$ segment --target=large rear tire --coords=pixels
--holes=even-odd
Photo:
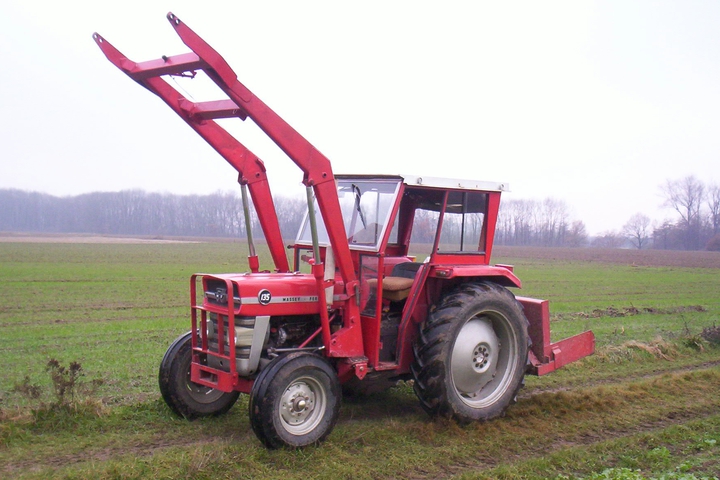
[[[251,394],[249,409],[250,422],[254,433],[267,448],[299,448],[319,443],[329,435],[335,424],[339,415],[341,388],[335,371],[325,359],[317,355],[304,352],[297,352],[278,357],[263,369],[255,381]]]
[[[225,392],[194,383],[190,379],[190,369],[192,357],[191,331],[177,338],[168,349],[161,363],[159,373],[159,384],[162,397],[174,413],[188,419],[225,414],[236,402],[239,396],[239,392]]]
[[[503,415],[508,406],[516,401],[517,393],[523,384],[528,352],[527,320],[519,303],[511,292],[493,282],[466,283],[442,298],[422,326],[414,347],[415,357],[412,367],[415,391],[425,411],[432,416],[453,418],[462,423],[478,420],[488,420]]]

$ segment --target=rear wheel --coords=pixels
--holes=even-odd
[[[192,357],[191,332],[188,332],[175,340],[168,349],[161,363],[159,373],[159,384],[162,396],[173,412],[180,416],[190,419],[208,416],[216,416],[227,412],[235,403],[239,396],[239,392],[225,392],[194,383],[190,378],[190,369]]]
[[[321,442],[329,435],[337,420],[339,413],[341,391],[339,381],[335,372],[326,360],[318,355],[302,352],[280,356],[263,369],[255,381],[251,394],[249,415],[252,428],[258,438],[269,448],[278,448],[283,447],[298,448]]]
[[[528,351],[527,321],[520,305],[507,289],[489,282],[466,284],[445,296],[432,311],[423,325],[414,348],[415,358],[412,367],[415,391],[424,409],[433,416],[450,417],[462,422],[491,419],[502,415],[510,404],[515,402],[518,390],[523,383]]]

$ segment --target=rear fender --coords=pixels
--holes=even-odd
[[[507,266],[471,265],[437,265],[431,267],[430,277],[449,280],[456,279],[460,279],[465,282],[472,280],[487,280],[506,287],[512,287],[521,288],[521,281]]]

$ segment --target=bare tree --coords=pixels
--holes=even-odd
[[[567,245],[574,246],[585,242],[586,236],[582,222],[571,222],[568,206],[564,201],[553,198],[546,198],[541,201],[535,200],[510,200],[502,203],[497,224],[496,239],[497,244],[515,245],[562,246]]]
[[[585,225],[582,221],[578,220],[573,222],[572,223],[569,231],[566,237],[565,244],[571,247],[580,247],[584,246],[587,242],[588,238]]]
[[[530,200],[517,200],[515,223],[515,229],[516,245],[532,245],[536,228],[535,222],[536,212],[539,207],[538,201],[530,199]]]
[[[538,231],[542,246],[557,246],[562,244],[564,235],[566,231],[568,218],[567,207],[566,202],[550,197],[543,200],[540,212],[540,222]]]
[[[619,248],[623,246],[625,239],[621,234],[615,231],[607,231],[600,234],[593,239],[591,246],[597,248]]]
[[[535,200],[513,199],[502,202],[498,219],[496,235],[496,240],[499,244],[512,245],[530,245],[536,242],[537,221],[538,217],[539,203]]]
[[[282,234],[284,238],[293,239],[297,232],[304,217],[305,212],[307,209],[307,203],[305,199],[298,197],[290,197],[278,196],[273,199],[274,201]]]
[[[700,209],[705,195],[704,184],[694,176],[689,176],[679,180],[668,180],[662,188],[665,199],[665,205],[675,210],[681,217],[680,223],[685,234],[685,248],[694,250],[699,249],[700,245],[701,220]]]
[[[649,217],[641,213],[635,213],[623,227],[623,233],[632,243],[637,249],[642,249],[648,246],[651,234],[650,225],[651,227],[651,221]]]
[[[712,237],[720,233],[720,185],[716,184],[712,184],[708,187],[707,198],[707,206],[709,210],[709,221],[712,232]]]

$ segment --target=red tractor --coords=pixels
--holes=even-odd
[[[254,205],[274,264],[274,271],[261,271],[248,220],[249,272],[234,274],[195,274],[190,281],[191,329],[172,343],[160,364],[159,383],[163,398],[174,412],[189,419],[226,413],[242,393],[250,394],[249,415],[252,429],[266,447],[301,447],[323,441],[337,421],[342,392],[371,393],[410,379],[423,408],[431,415],[453,418],[460,422],[498,418],[515,399],[526,373],[542,375],[594,352],[594,335],[589,331],[556,343],[550,343],[548,301],[516,297],[507,288],[522,286],[510,265],[489,265],[501,193],[508,188],[506,184],[400,175],[335,175],[328,159],[241,83],[223,58],[171,12],[167,18],[191,53],[138,63],[129,60],[97,33],[93,37],[109,60],[134,80],[161,98],[239,172],[245,218],[250,219],[248,191]],[[309,209],[292,248],[292,265],[288,261],[263,162],[214,120],[235,117],[252,119],[302,171]],[[204,74],[228,97],[210,102],[192,102],[161,77]]]

